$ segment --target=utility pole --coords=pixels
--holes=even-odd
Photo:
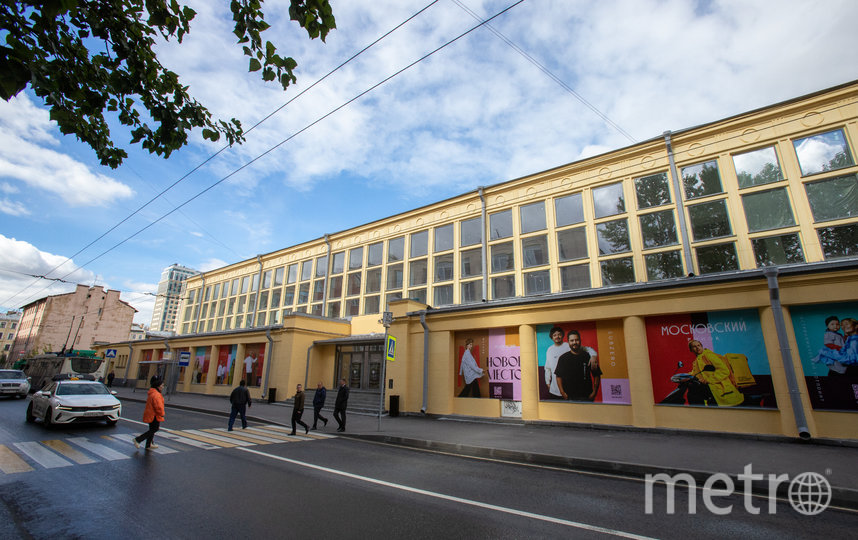
[[[383,407],[386,382],[386,368],[387,356],[386,351],[389,327],[393,321],[393,314],[389,311],[384,311],[382,318],[378,321],[385,327],[382,361],[382,368],[380,384],[380,400],[378,414],[378,431],[381,431],[381,419],[383,411]]]

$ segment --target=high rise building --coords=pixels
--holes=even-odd
[[[175,332],[176,319],[184,282],[188,277],[200,274],[196,270],[182,266],[178,264],[173,264],[162,271],[161,278],[158,285],[156,301],[154,306],[150,330],[158,332]]]

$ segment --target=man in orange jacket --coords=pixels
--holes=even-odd
[[[146,450],[159,448],[153,441],[154,435],[159,429],[160,423],[164,421],[164,401],[162,393],[163,387],[163,381],[156,375],[151,378],[148,394],[143,416],[143,421],[149,424],[149,430],[134,439],[135,448],[139,448],[142,441],[146,441]]]

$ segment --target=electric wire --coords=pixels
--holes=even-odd
[[[244,134],[249,133],[303,95],[378,43],[437,3],[440,0],[433,0],[428,4],[366,46],[323,76],[250,127]],[[108,235],[159,198],[200,169],[230,147],[232,145],[225,145],[204,160],[178,179],[95,239],[48,272],[49,274],[55,271]],[[5,300],[1,305],[7,305],[16,297],[24,292],[38,282],[37,280],[25,286],[22,290]],[[46,288],[28,296],[30,298],[43,292]]]
[[[486,23],[486,28],[489,30],[510,47],[553,80],[569,93],[603,120],[607,124],[633,143],[638,142],[632,136],[562,80],[546,67],[492,26]],[[478,21],[482,20],[477,14],[459,0],[451,0],[472,17]]]
[[[234,170],[176,207],[119,242],[77,267],[84,268],[143,232],[219,185],[283,145],[362,97],[450,45],[520,4],[526,0],[518,0],[484,21],[474,26],[402,68],[328,112]],[[73,272],[68,272],[63,279]]]

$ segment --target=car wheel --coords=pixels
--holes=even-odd
[[[28,406],[26,412],[26,422],[31,423],[35,422],[35,418],[33,414],[33,405],[32,401],[31,401]]]
[[[118,421],[119,420],[109,420],[109,419],[105,421],[109,427],[114,427],[117,425]]]
[[[52,426],[52,408],[48,408],[43,419],[44,421],[45,426],[49,427]]]

